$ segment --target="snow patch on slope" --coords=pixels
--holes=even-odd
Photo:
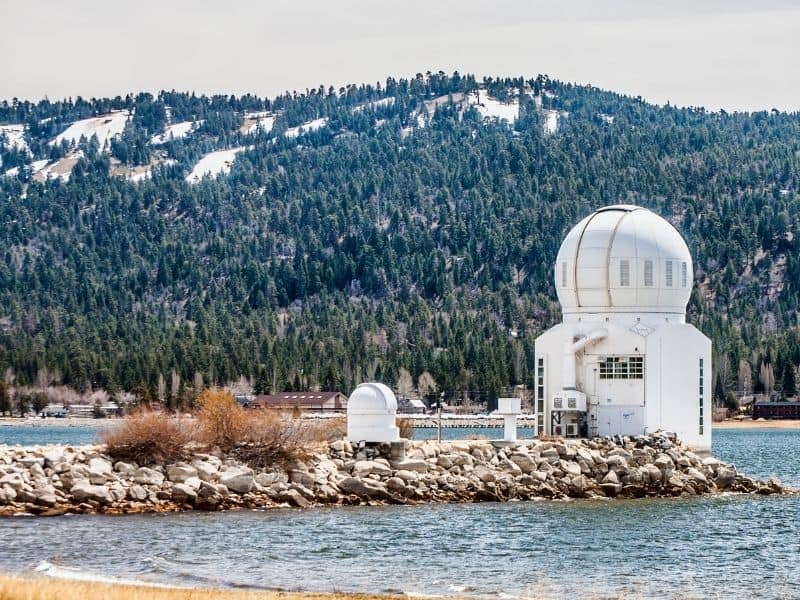
[[[266,133],[271,132],[277,119],[277,115],[269,111],[262,111],[260,112],[245,112],[243,124],[240,129],[240,132],[246,135],[254,134],[260,131]]]
[[[232,165],[238,153],[245,149],[244,147],[237,147],[237,148],[215,151],[204,155],[193,168],[190,174],[186,177],[186,181],[190,183],[196,183],[202,179],[206,175],[214,177],[222,173],[229,173]]]
[[[166,127],[163,133],[153,136],[149,142],[153,145],[159,145],[164,144],[173,139],[179,139],[184,137],[197,128],[203,121],[186,121],[172,124]]]
[[[486,90],[478,90],[474,93],[467,94],[467,101],[468,105],[474,105],[484,119],[493,119],[504,120],[510,123],[514,123],[519,117],[519,100],[515,99],[509,102],[502,102],[489,96]]]
[[[558,131],[560,119],[566,117],[570,114],[565,111],[561,111],[553,109],[546,109],[542,111],[544,116],[543,131],[546,135],[550,135],[554,134]]]
[[[125,110],[111,112],[104,115],[74,122],[63,132],[50,141],[49,145],[58,145],[64,141],[77,143],[84,136],[87,140],[96,135],[101,150],[107,150],[111,140],[122,133],[130,116],[130,111]]]
[[[30,152],[29,147],[24,137],[25,126],[22,124],[12,124],[10,125],[0,125],[0,135],[5,137],[4,145],[8,148],[17,150],[28,153]]]
[[[372,110],[379,108],[388,106],[392,106],[395,102],[395,97],[389,97],[370,102],[353,107],[353,112],[360,112],[367,109]]]
[[[328,122],[328,117],[322,117],[294,127],[287,129],[283,136],[290,138],[295,138],[304,133],[308,133],[322,128],[326,126]]]

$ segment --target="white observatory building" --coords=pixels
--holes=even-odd
[[[692,259],[683,237],[666,220],[644,208],[627,204],[601,208],[576,224],[562,242],[555,265],[555,283],[564,320],[536,338],[536,400],[540,432],[568,437],[645,434],[660,430],[677,433],[679,439],[698,450],[711,449],[711,341],[684,319],[693,283]]]

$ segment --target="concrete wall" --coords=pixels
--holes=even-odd
[[[556,325],[535,340],[536,359],[545,358],[544,392],[545,396],[544,432],[551,434],[550,397],[562,388],[564,342],[571,341],[575,334],[586,334],[601,327],[608,332],[607,337],[578,354],[577,387],[588,395],[591,406],[589,413],[589,435],[651,433],[659,429],[675,432],[684,442],[698,449],[709,449],[711,444],[711,341],[693,326],[683,323],[662,322],[649,327],[645,336],[630,330],[629,323],[618,324],[600,319],[596,321]],[[599,363],[605,356],[644,356],[644,379],[599,379]],[[704,365],[703,427],[700,431],[699,361],[702,357]]]

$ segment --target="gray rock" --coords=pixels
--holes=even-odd
[[[734,470],[725,466],[720,466],[717,471],[717,474],[714,480],[715,484],[721,489],[724,489],[732,485],[736,478],[736,474]]]
[[[572,476],[576,476],[581,475],[582,471],[580,465],[574,462],[562,460],[559,465],[562,471]]]
[[[406,482],[419,480],[419,476],[418,472],[401,469],[396,472],[395,476]]]
[[[311,506],[311,502],[307,499],[296,489],[291,488],[282,492],[278,496],[278,500],[299,508],[306,508]]]
[[[512,461],[520,468],[522,472],[529,474],[536,469],[536,462],[530,455],[522,453],[514,453],[508,458]]]
[[[670,456],[666,454],[661,454],[654,460],[653,464],[663,472],[668,473],[674,469],[674,463]]]
[[[309,473],[305,471],[296,470],[292,470],[289,474],[289,482],[296,483],[305,487],[312,487],[315,482],[315,478]],[[266,485],[270,485],[271,483]]]
[[[547,471],[535,470],[530,473],[531,477],[538,481],[543,482],[547,480],[548,475]]]
[[[108,460],[101,458],[93,458],[88,461],[88,467],[90,475],[102,475],[104,476],[113,473],[113,466]]]
[[[405,491],[406,485],[403,479],[399,477],[391,477],[386,481],[386,485],[388,489],[394,492],[402,493]]]
[[[88,500],[93,500],[103,504],[107,504],[111,502],[109,491],[106,487],[98,485],[93,485],[86,480],[79,480],[70,490],[70,494],[76,501],[81,502]]]
[[[252,470],[240,468],[230,468],[220,473],[220,483],[224,485],[228,490],[241,494],[250,492],[255,482]]]
[[[474,473],[476,477],[485,483],[492,483],[496,481],[496,476],[491,470],[481,464],[475,467]]]
[[[614,483],[608,482],[606,483],[602,483],[601,486],[602,491],[608,496],[613,497],[619,494],[622,490],[623,486],[619,483]]]
[[[187,484],[183,483],[176,483],[172,488],[172,497],[174,501],[179,503],[194,504],[197,499],[197,492]]]
[[[391,464],[395,469],[399,470],[416,471],[414,472],[424,473],[429,470],[430,466],[425,460],[415,459],[404,459],[406,460],[396,461]]]
[[[609,483],[615,485],[620,483],[619,479],[615,471],[609,470],[606,474],[604,478],[602,479],[602,483]],[[621,485],[620,488],[621,490]]]
[[[694,468],[689,468],[687,471],[687,475],[695,482],[705,484],[708,482],[707,477],[700,471]]]
[[[47,487],[34,490],[35,498],[36,503],[43,506],[52,507],[57,504],[58,500],[55,489],[51,486],[47,486]]]
[[[156,470],[146,467],[140,467],[134,472],[133,477],[134,482],[139,484],[161,486],[164,481],[164,475]]]
[[[121,461],[117,461],[113,466],[114,471],[125,477],[132,477],[135,472],[137,467],[135,465]]]
[[[127,490],[127,497],[133,501],[140,502],[144,502],[148,497],[148,493],[146,489],[140,485],[137,484],[132,486]]]
[[[384,484],[373,480],[361,480],[354,477],[346,477],[338,483],[339,489],[346,494],[352,494],[361,497],[365,497],[379,499],[389,499],[390,497]]]
[[[255,476],[255,482],[259,485],[263,487],[268,487],[277,482],[282,480],[286,476],[281,473],[274,473],[260,473]]]
[[[26,484],[21,474],[17,473],[11,473],[0,477],[0,487],[4,486],[8,486],[16,491],[19,491]]]
[[[183,484],[189,487],[194,490],[198,490],[201,484],[201,480],[197,477],[190,477],[183,482]]]
[[[216,465],[206,461],[196,461],[191,464],[197,472],[197,476],[204,481],[212,481],[216,478],[218,471]]]
[[[167,467],[167,476],[170,481],[177,483],[182,483],[191,478],[197,478],[198,474],[197,470],[193,467],[184,465],[171,465]]]

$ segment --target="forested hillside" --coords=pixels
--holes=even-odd
[[[171,404],[189,402],[199,387],[252,375],[260,391],[319,387],[347,392],[367,377],[396,384],[402,367],[449,395],[492,398],[505,386],[531,384],[535,336],[560,318],[550,272],[562,237],[573,224],[598,206],[635,202],[659,212],[681,231],[695,256],[696,282],[689,318],[714,340],[717,392],[768,388],[792,394],[800,355],[797,296],[800,291],[800,115],[774,112],[731,114],[650,105],[635,98],[547,79],[488,79],[438,73],[380,84],[306,90],[270,99],[166,92],[104,99],[4,103],[0,108],[0,251],[0,367],[24,386],[45,369],[64,383],[82,389],[135,390],[142,398],[164,395]]]

